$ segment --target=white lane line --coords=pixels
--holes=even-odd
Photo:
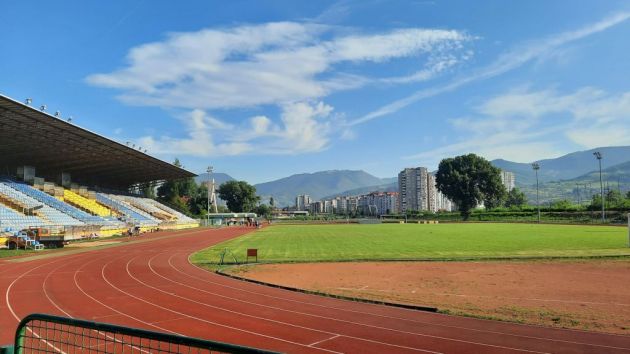
[[[167,279],[172,282],[178,284],[203,292],[248,304],[255,305],[298,314],[320,318],[360,326],[406,334],[415,336],[424,337],[457,342],[476,345],[504,349],[534,353],[546,353],[526,349],[516,348],[485,343],[464,340],[421,333],[405,331],[384,327],[346,320],[300,312],[267,305],[263,305],[243,300],[228,297],[184,284],[159,275],[163,278]],[[344,335],[345,337],[381,344],[397,346],[394,344],[381,342],[359,337]],[[149,265],[150,269],[156,274],[155,270]],[[169,265],[171,259],[174,255],[169,258]]]
[[[162,331],[170,333],[180,335],[184,335],[150,323],[120,311],[98,300],[86,292],[78,283],[77,276],[80,272],[75,272],[74,277],[74,281],[75,285],[83,294],[99,304],[119,314],[132,319],[140,323],[142,323]],[[95,261],[94,260],[86,263],[86,265]],[[123,255],[117,258],[121,258],[125,255]],[[114,261],[113,259],[110,263]]]
[[[329,338],[324,339],[319,341],[317,341],[308,345],[309,346],[315,346],[317,345],[333,339],[340,337],[342,335],[337,334]]]
[[[72,274],[72,271],[62,272],[54,272],[67,264],[69,263],[65,263],[60,266],[50,271],[42,283],[42,289],[48,301],[56,307],[60,311],[70,318],[74,318],[72,315],[60,307],[57,303],[53,301],[48,292],[46,288],[46,285],[50,276],[54,273],[57,275],[62,274]],[[101,331],[95,330],[91,330],[94,332],[103,337],[107,339],[112,340],[117,343],[121,343],[133,349],[139,350],[144,353],[151,353],[143,349],[122,341],[105,333]],[[85,267],[85,263],[84,265],[80,267],[75,271],[80,272],[83,267]]]
[[[161,309],[189,318],[210,324],[217,326],[226,328],[250,334],[295,345],[300,346],[306,347],[306,345],[263,334],[234,327],[203,319],[199,318],[170,309],[146,300],[131,294],[119,288],[110,282],[105,275],[105,270],[107,266],[113,262],[113,261],[102,266],[101,271],[101,276],[104,281],[111,287],[116,290],[140,301]],[[340,353],[334,351],[323,349],[316,348],[319,350],[336,353]]]
[[[460,326],[443,324],[398,317],[347,309],[312,303],[307,301],[294,300],[271,295],[258,293],[198,277],[190,275],[174,266],[171,261],[176,254],[173,254],[168,261],[171,268],[183,275],[196,280],[226,288],[279,300],[314,306],[339,311],[354,313],[415,323],[426,325],[465,330],[482,333],[495,334],[515,337],[548,341],[562,343],[597,347],[628,351],[630,348],[624,347],[620,347],[567,340],[526,335],[497,331],[487,330]],[[519,324],[520,323],[508,323],[512,325],[531,328],[538,328],[550,330],[550,328],[540,326]],[[596,333],[602,335],[627,338],[627,335],[605,333]],[[562,331],[569,331],[588,334],[593,334],[590,332],[563,328]],[[455,316],[438,313],[431,313],[430,315],[434,316],[457,317]],[[191,253],[187,259],[189,264],[194,267],[201,270],[206,271],[193,264],[190,260]],[[483,319],[474,319],[481,321],[496,323],[496,321]],[[397,308],[397,310],[408,311],[416,311],[402,308]],[[379,306],[375,304],[363,303],[364,305]],[[364,323],[363,325],[370,326]]]
[[[17,315],[14,310],[10,302],[10,293],[12,288],[16,282],[31,272],[46,265],[48,265],[57,262],[52,260],[51,262],[45,263],[39,266],[33,268],[23,273],[12,282],[7,288],[5,295],[5,300],[8,308],[12,315],[19,323],[21,320]],[[47,346],[51,348],[57,352],[63,354],[67,353],[44,339],[27,326],[26,329],[36,337],[44,342]]]
[[[293,324],[264,317],[257,316],[235,311],[220,307],[201,302],[185,297],[171,293],[145,283],[133,276],[129,270],[129,265],[135,258],[127,262],[126,270],[130,277],[149,288],[159,291],[168,295],[176,297],[204,306],[232,313],[243,316],[254,318],[261,320],[303,329],[331,335],[341,335],[338,333],[330,332]],[[344,335],[346,337],[369,342],[401,348],[431,353],[435,353],[437,352],[424,349],[402,346],[390,343],[382,342],[363,338]],[[150,264],[152,260],[160,254],[156,254],[148,260],[149,269],[153,270]],[[251,304],[253,303],[243,302],[246,303]],[[166,279],[170,281],[170,279],[164,278]],[[224,297],[223,296],[216,294],[219,296]],[[279,310],[283,309],[277,308]]]

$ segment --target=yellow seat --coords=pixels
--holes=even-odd
[[[64,190],[64,201],[70,204],[74,205],[95,215],[104,217],[113,215],[113,212],[108,208],[100,204],[94,200],[86,198],[70,190]]]

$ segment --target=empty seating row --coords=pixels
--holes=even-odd
[[[32,197],[27,194],[22,192],[23,188],[19,190],[12,188],[15,183],[4,181],[0,181],[0,193],[12,200],[16,201],[20,204],[24,205],[28,208],[38,208],[37,211],[41,218],[45,220],[49,225],[70,226],[83,226],[85,223]],[[54,201],[64,204],[52,197],[51,197]],[[25,185],[19,185],[27,187],[33,190],[36,190]]]
[[[145,212],[153,217],[162,221],[171,221],[176,219],[176,216],[172,215],[148,202],[144,198],[129,196],[116,196],[117,199],[122,200],[141,210]]]
[[[159,224],[159,221],[149,216],[133,207],[127,203],[104,193],[97,193],[96,195],[97,201],[115,210],[124,216],[125,220],[128,222],[136,223],[140,225],[155,226]]]
[[[68,204],[61,201],[46,193],[36,189],[24,183],[16,182],[9,180],[4,180],[2,183],[36,200],[69,216],[86,224],[96,225],[100,225],[104,223],[104,220],[100,217],[89,214]]]
[[[46,226],[48,224],[43,220],[35,216],[30,216],[22,214],[4,206],[0,204],[0,229],[3,230],[7,229],[15,230],[19,230],[26,229],[32,227]]]
[[[146,202],[151,204],[158,208],[163,210],[170,214],[175,216],[177,219],[178,223],[187,224],[196,223],[197,221],[172,208],[169,207],[152,199],[147,198],[143,198]]]
[[[71,190],[66,189],[64,192],[63,199],[64,201],[83,209],[95,215],[103,217],[112,216],[111,210],[105,207],[94,200],[86,198],[76,193]]]

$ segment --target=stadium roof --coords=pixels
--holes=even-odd
[[[150,156],[145,153],[114,141],[32,107],[0,94],[0,162],[1,174],[15,174],[18,166],[32,166],[36,168],[36,175],[52,181],[56,181],[62,172],[69,172],[73,182],[94,186],[119,189],[152,181],[176,179],[196,176],[195,174],[166,162]]]

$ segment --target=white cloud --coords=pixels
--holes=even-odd
[[[350,122],[350,126],[360,124],[394,113],[403,108],[424,99],[455,90],[465,85],[497,76],[520,67],[526,63],[545,57],[556,51],[559,47],[602,31],[626,21],[630,18],[630,12],[621,12],[597,22],[573,31],[557,34],[541,40],[527,42],[517,46],[511,50],[504,53],[491,64],[468,76],[456,79],[446,85],[420,90],[409,96],[395,101]]]
[[[459,142],[445,145],[439,148],[406,157],[408,159],[428,161],[434,164],[443,157],[472,152],[480,154],[490,159],[503,158],[523,162],[533,161],[570,151],[576,145],[586,149],[615,145],[630,145],[630,92],[612,95],[592,87],[585,87],[571,93],[561,94],[553,89],[534,91],[520,89],[489,99],[475,109],[479,116],[453,119],[449,122],[455,130],[463,133]]]
[[[431,58],[444,56],[444,60],[427,60],[424,70],[438,72],[458,61],[457,54],[471,38],[462,32],[451,30],[411,28],[376,34],[335,35],[332,27],[320,25],[289,22],[281,22],[222,29],[207,29],[196,32],[171,34],[164,41],[141,45],[130,50],[126,67],[110,73],[90,75],[87,79],[90,84],[124,90],[119,99],[131,104],[163,106],[197,109],[231,108],[298,101],[323,97],[337,90],[355,88],[378,79],[365,78],[336,71],[335,65],[342,62],[356,63],[363,62],[381,63],[398,58],[424,55]],[[417,76],[416,80],[429,79],[431,75]],[[324,41],[323,35],[333,38]]]
[[[118,98],[129,104],[188,109],[193,113],[182,117],[187,136],[181,139],[168,136],[142,138],[143,144],[155,152],[205,156],[218,154],[265,153],[298,153],[318,151],[327,147],[334,133],[346,140],[354,135],[347,127],[342,133],[330,128],[331,120],[340,121],[339,116],[331,115],[333,108],[321,102],[322,98],[337,91],[357,89],[370,84],[403,84],[428,80],[466,60],[473,53],[463,46],[474,38],[460,31],[436,29],[408,28],[370,34],[352,33],[346,28],[341,35],[338,27],[309,23],[279,22],[219,29],[206,29],[195,32],[170,34],[162,41],[137,46],[129,51],[126,66],[114,72],[90,75],[86,80],[93,85],[113,88],[123,91]],[[377,65],[394,60],[418,56],[418,70],[408,75],[393,77],[369,77],[341,71],[337,68],[342,62],[344,68],[366,64]],[[215,111],[274,105],[282,112],[277,118],[261,115],[227,122],[217,119],[206,113]]]
[[[269,118],[265,116],[254,116],[241,125],[228,124],[210,116],[204,110],[194,110],[180,118],[185,127],[185,137],[176,137],[165,135],[157,137],[146,136],[139,139],[138,143],[153,153],[168,155],[185,155],[203,157],[224,155],[228,156],[246,154],[296,154],[320,151],[328,147],[330,140],[329,133],[336,118],[332,114],[333,108],[322,102],[294,102],[283,105],[279,123],[275,123]],[[218,139],[221,143],[215,143]]]

